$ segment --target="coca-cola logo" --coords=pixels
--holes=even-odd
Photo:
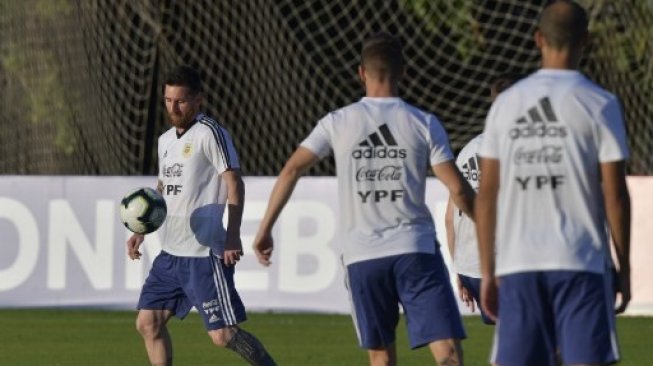
[[[177,163],[169,167],[164,166],[163,169],[163,175],[166,177],[181,177],[183,172],[183,165],[181,164]]]
[[[373,168],[363,167],[359,168],[356,174],[356,179],[358,182],[367,181],[396,181],[401,179],[402,173],[402,167],[395,165],[388,165],[381,168]]]
[[[557,164],[561,162],[563,158],[562,147],[560,146],[547,145],[536,149],[527,149],[520,146],[515,152],[513,160],[515,164],[519,165],[522,164],[535,164],[548,163]]]

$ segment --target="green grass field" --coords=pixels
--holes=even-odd
[[[20,309],[0,311],[0,366],[57,366],[148,365],[142,342],[134,327],[135,312],[117,311]],[[301,366],[367,365],[366,353],[357,346],[354,331],[348,316],[307,314],[266,314],[250,314],[250,319],[242,326],[257,335],[266,345],[280,365]],[[175,364],[185,366],[246,365],[240,358],[229,351],[213,347],[197,315],[193,312],[185,321],[174,319],[169,323],[175,349]],[[623,357],[622,365],[633,366],[653,366],[653,317],[619,317],[618,329]],[[490,347],[493,328],[483,325],[477,317],[465,317],[465,323],[469,338],[464,342],[466,366],[486,365]],[[398,328],[398,345],[399,361],[401,365],[426,365],[433,364],[426,349],[411,351],[407,344],[403,322]]]

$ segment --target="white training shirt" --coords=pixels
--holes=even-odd
[[[312,132],[301,144],[322,159],[333,152],[336,164],[339,192],[340,220],[340,238],[336,239],[343,245],[343,260],[346,265],[360,261],[414,252],[435,253],[435,229],[432,217],[425,203],[425,180],[428,167],[453,159],[445,131],[436,117],[410,105],[399,98],[376,98],[364,97],[360,101],[330,113],[320,120]]]
[[[488,114],[480,156],[500,160],[500,184],[497,208],[496,250],[497,254],[496,274],[503,275],[525,271],[572,270],[603,273],[608,261],[608,249],[603,196],[600,181],[599,163],[625,160],[628,156],[624,123],[617,98],[590,81],[577,71],[543,69],[516,84],[498,97]]]
[[[455,271],[460,274],[470,277],[481,278],[480,266],[480,262],[477,237],[475,225],[471,218],[465,214],[458,208],[454,205],[453,219],[454,241],[454,256],[453,263]],[[482,135],[478,135],[470,141],[460,152],[456,160],[456,164],[464,177],[475,191],[478,191],[481,173],[479,168],[478,155],[482,139]]]
[[[195,118],[194,124],[179,137],[175,127],[171,128],[159,137],[158,149],[159,163],[159,179],[163,184],[163,195],[167,204],[167,217],[159,232],[163,250],[175,256],[209,256],[209,248],[213,248],[216,254],[222,255],[226,233],[222,219],[227,201],[226,186],[219,175],[230,168],[239,168],[238,157],[229,133],[218,122],[200,113]]]

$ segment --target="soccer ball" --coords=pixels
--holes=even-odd
[[[167,211],[167,207],[164,199],[159,192],[151,188],[143,187],[135,190],[125,195],[120,204],[120,218],[125,227],[131,231],[138,234],[145,234],[150,233],[158,229],[163,223],[166,217]]]

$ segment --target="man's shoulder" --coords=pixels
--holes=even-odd
[[[406,103],[407,109],[420,120],[430,122],[430,123],[435,122],[440,122],[439,118],[437,117],[435,113],[428,111],[416,106]]]
[[[457,164],[460,163],[462,164],[466,162],[471,158],[476,155],[477,155],[480,149],[482,140],[482,134],[479,134],[470,140],[460,151],[457,157],[456,162]]]
[[[560,90],[565,90],[569,93],[581,95],[581,94],[598,97],[604,99],[613,99],[617,97],[609,91],[589,78],[581,72],[573,70],[568,70],[567,72],[557,76],[555,86]],[[531,83],[537,83],[541,82],[541,76],[546,77],[548,74],[537,72],[526,78],[521,82],[516,84],[528,89],[531,85]]]
[[[197,118],[197,123],[198,127],[205,129],[215,130],[216,129],[225,129],[224,125],[217,119],[204,114],[200,114]]]
[[[232,138],[228,128],[218,121],[218,120],[205,115],[201,118],[198,118],[198,120],[194,127],[198,131],[192,135],[191,138],[197,141],[216,141],[220,145],[224,144],[225,141],[230,141]]]
[[[442,123],[436,114],[433,113],[415,105],[411,104],[407,102],[403,102],[403,107],[409,117],[407,122],[409,122],[420,127],[425,129],[423,131],[432,130],[433,127],[442,126]]]
[[[483,136],[483,134],[479,134],[471,139],[462,149],[461,154],[463,151],[468,152],[476,153],[479,149],[482,142]]]
[[[370,105],[382,106],[385,105],[391,105],[395,108],[402,108],[414,114],[434,116],[434,114],[410,103],[399,97],[375,98],[365,97],[359,100],[331,111],[329,114],[335,114],[357,110],[364,110]]]
[[[580,95],[590,95],[594,98],[598,98],[604,103],[617,99],[616,95],[601,86],[593,81],[586,78],[579,82],[576,87],[577,91],[581,92]]]
[[[335,116],[342,115],[348,112],[356,110],[363,108],[363,104],[361,101],[357,101],[344,106],[339,107],[332,110],[328,112],[326,116]]]
[[[360,100],[349,104],[332,110],[325,114],[318,122],[320,124],[333,126],[334,124],[338,124],[345,123],[354,116],[359,115],[360,112],[364,111],[365,107],[363,102],[364,101]]]
[[[350,112],[359,111],[366,109],[366,105],[369,105],[369,103],[375,103],[369,98],[365,97],[359,100],[340,107],[333,110],[328,113],[331,115],[337,115],[346,113]]]
[[[160,135],[159,136],[159,141],[163,141],[171,138],[175,136],[176,132],[176,131],[175,127],[171,127],[165,131]]]

